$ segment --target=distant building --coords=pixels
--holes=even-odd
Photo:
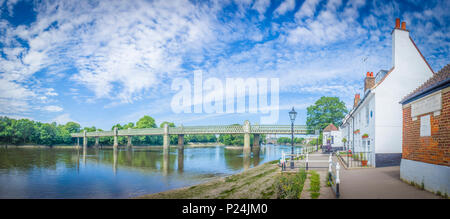
[[[341,133],[337,127],[334,124],[330,123],[323,131],[323,140],[322,145],[330,146],[334,148],[340,148],[343,146],[342,142]]]
[[[392,67],[389,71],[381,70],[374,76],[373,72],[367,72],[364,82],[364,92],[362,100],[359,93],[355,95],[353,108],[344,118],[340,128],[342,133],[342,137],[346,138],[348,141],[345,146],[355,152],[367,152],[369,165],[380,167],[400,164],[402,149],[402,105],[398,102],[414,89],[424,82],[434,74],[431,68],[409,35],[405,22],[400,25],[400,19],[396,19],[396,25],[392,33]]]
[[[402,100],[403,110],[403,135],[402,156],[400,172],[400,177],[409,182],[413,182],[418,185],[423,185],[425,189],[434,192],[439,192],[443,195],[450,195],[450,63],[440,71]]]

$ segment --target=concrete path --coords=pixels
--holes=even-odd
[[[340,174],[341,180],[340,191],[341,199],[439,199],[440,197],[430,192],[419,189],[400,180],[400,166],[394,166],[392,167],[373,168],[346,170],[345,168],[341,168]]]

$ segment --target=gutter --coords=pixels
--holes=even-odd
[[[399,102],[401,104],[407,104],[423,97],[435,92],[435,91],[440,90],[446,88],[450,86],[450,78],[448,78],[444,80],[433,85],[418,93],[417,93],[410,97]]]

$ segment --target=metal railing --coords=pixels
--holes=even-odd
[[[311,156],[323,156],[322,154],[312,155],[310,153],[318,151],[319,146],[307,146],[305,147],[297,148],[294,154],[286,153],[283,150],[279,163],[283,172],[284,171],[286,170],[286,166],[288,162],[287,158],[292,158],[297,159],[298,163],[304,163],[304,167],[307,171],[310,167],[310,163],[318,163],[323,161],[310,161],[309,158]],[[327,168],[325,167],[313,167],[316,168]]]
[[[337,151],[335,152],[338,159],[343,163],[346,168],[367,168],[374,167],[374,162],[375,158],[374,157],[374,153],[369,151],[355,152],[350,151],[352,150],[348,150],[344,151]]]
[[[167,134],[171,135],[182,134],[246,134],[244,133],[255,134],[291,134],[291,126],[287,125],[252,125],[247,133],[242,125],[214,125],[212,126],[191,126],[169,127]],[[151,135],[164,135],[164,128],[144,128],[142,129],[126,129],[117,131],[117,136],[128,136]],[[94,132],[87,132],[86,135],[87,137],[114,136],[114,131],[96,131]],[[307,127],[303,125],[294,125],[294,134],[307,134],[308,132]],[[83,133],[71,133],[71,137],[83,137]]]
[[[339,184],[340,186],[340,177],[339,172],[340,170],[340,166],[339,162],[333,162],[330,154],[329,162],[328,177],[328,182],[329,182],[332,189],[335,193],[337,199],[338,198],[340,197]]]

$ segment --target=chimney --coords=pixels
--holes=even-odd
[[[360,94],[355,94],[354,103],[353,109],[354,108],[358,105],[358,104],[360,100]]]
[[[373,75],[373,72],[367,72],[364,84],[364,92],[365,94],[367,90],[372,88],[375,84],[375,79]]]
[[[406,22],[401,22],[400,18],[396,18],[395,24],[395,28],[393,30],[391,34],[392,38],[392,67],[397,67],[402,64],[405,64],[409,61],[403,58],[406,51],[404,50],[408,47],[403,46],[406,44],[404,43],[409,44],[411,41],[409,36],[409,32],[406,28]]]
[[[396,22],[395,29],[400,29],[400,18],[396,18]]]

